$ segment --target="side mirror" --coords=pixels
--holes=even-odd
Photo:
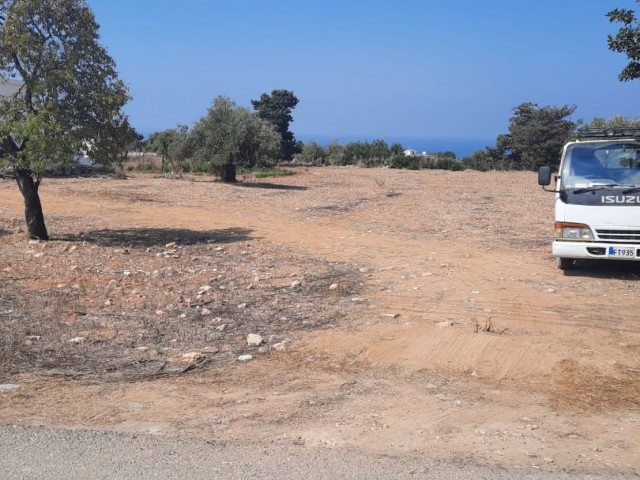
[[[538,171],[538,185],[543,186],[549,186],[551,183],[551,167],[547,165],[543,166],[541,166]]]

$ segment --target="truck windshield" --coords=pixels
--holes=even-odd
[[[566,151],[561,173],[561,189],[583,189],[600,185],[614,188],[618,186],[625,187],[640,186],[640,143],[626,140],[624,141],[600,142],[581,142],[570,145]]]

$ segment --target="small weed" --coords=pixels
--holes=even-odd
[[[475,317],[474,316],[473,320],[475,327],[475,333],[485,332],[486,333],[495,333],[495,327],[493,324],[491,317],[490,317],[484,321],[484,325],[482,325],[480,321]]]

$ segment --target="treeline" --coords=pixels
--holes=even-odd
[[[180,125],[175,128],[153,133],[141,147],[146,150],[154,152],[161,156],[163,162],[162,169],[185,172],[198,172],[216,174],[222,181],[235,182],[238,169],[268,168],[281,161],[291,160],[302,148],[289,130],[289,125],[292,120],[291,110],[297,105],[298,100],[292,92],[285,90],[275,90],[268,94],[262,94],[260,98],[251,102],[254,110],[239,106],[229,98],[222,96],[217,96],[204,116],[191,127]]]
[[[461,170],[465,167],[457,158],[455,152],[437,152],[420,155],[411,153],[398,143],[388,145],[386,141],[379,139],[370,142],[352,142],[343,146],[336,141],[326,146],[322,146],[313,141],[304,145],[300,154],[295,156],[294,160],[308,165],[319,166],[331,165],[336,166],[344,166],[355,165],[367,167],[384,167],[415,170],[422,169],[436,169]]]
[[[618,116],[608,119],[596,118],[584,126],[583,121],[570,119],[577,109],[575,105],[541,106],[527,101],[514,108],[506,133],[497,136],[495,144],[474,152],[467,157],[459,158],[451,151],[430,153],[419,155],[396,143],[390,145],[380,139],[369,142],[354,142],[342,145],[336,141],[323,146],[312,140],[305,144],[296,140],[289,130],[293,110],[299,100],[287,90],[275,90],[270,94],[263,94],[259,100],[252,101],[254,111],[239,106],[226,97],[217,97],[205,116],[192,127],[182,126],[152,134],[144,143],[144,148],[161,156],[163,160],[163,169],[217,174],[223,181],[235,181],[237,169],[269,168],[283,161],[316,166],[345,166],[384,167],[400,169],[439,169],[456,171],[470,169],[481,171],[498,170],[536,170],[541,164],[558,168],[563,145],[576,136],[577,130],[583,126],[595,128],[611,128],[630,127],[640,129],[640,121]]]

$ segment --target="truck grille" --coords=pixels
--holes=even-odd
[[[640,243],[640,230],[620,230],[600,229],[596,229],[597,236],[601,240],[612,241],[617,242],[636,243]]]

